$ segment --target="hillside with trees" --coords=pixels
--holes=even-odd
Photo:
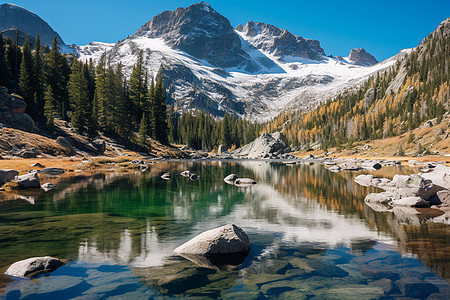
[[[151,140],[155,140],[163,144],[175,143],[188,145],[195,149],[211,150],[223,144],[229,147],[237,147],[254,139],[259,132],[260,126],[234,116],[226,115],[221,119],[202,112],[197,112],[181,115],[173,108],[166,105],[166,90],[164,84],[164,76],[160,70],[156,77],[147,73],[143,65],[143,51],[138,51],[137,60],[129,80],[125,78],[121,64],[113,65],[106,54],[102,55],[95,66],[91,60],[86,63],[78,60],[71,55],[61,54],[55,37],[52,48],[42,47],[38,35],[33,49],[26,36],[23,47],[9,37],[4,40],[0,35],[0,86],[4,86],[12,93],[19,95],[26,103],[26,113],[36,122],[36,128],[49,134],[53,131],[55,117],[69,121],[79,134],[85,136],[91,141],[101,134],[113,137],[126,144],[139,146],[143,151],[151,151]]]
[[[342,93],[334,99],[330,99],[312,111],[288,111],[280,115],[271,122],[265,125],[265,129],[270,132],[282,130],[293,145],[308,148],[313,144],[320,145],[323,150],[333,147],[351,147],[352,143],[399,136],[418,128],[426,121],[431,120],[433,125],[440,124],[449,111],[450,84],[450,23],[449,19],[444,22],[417,47],[392,67],[370,78],[356,89],[351,89]],[[435,140],[438,142],[443,138],[438,135]]]

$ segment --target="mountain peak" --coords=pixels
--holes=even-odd
[[[281,29],[273,25],[260,22],[249,21],[245,26],[239,25],[235,28],[243,37],[245,39],[256,48],[282,59],[287,56],[300,57],[315,60],[322,60],[322,56],[325,56],[325,52],[320,46],[320,42],[316,40],[306,39],[300,36],[294,35],[285,29]]]
[[[242,66],[250,59],[247,54],[243,51],[240,39],[229,22],[229,20],[214,10],[210,5],[205,2],[201,2],[185,8],[181,7],[173,11],[166,11],[156,16],[151,20],[145,24],[136,32],[135,36],[153,38],[159,38],[163,39],[166,45],[172,48],[186,52],[196,58],[207,60],[211,65],[222,68]]]
[[[356,65],[365,66],[369,66],[377,64],[378,62],[375,57],[370,54],[363,48],[354,48],[356,49],[352,49],[348,57],[348,60],[352,63]]]
[[[34,13],[20,6],[9,3],[0,5],[0,31],[9,30],[15,28],[28,35],[31,37],[35,37],[39,33],[41,42],[44,45],[51,45],[54,37],[57,36],[58,42],[61,45],[65,45],[61,38],[47,23]]]

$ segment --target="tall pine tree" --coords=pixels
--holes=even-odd
[[[3,37],[1,31],[0,34],[0,86],[9,87],[9,77],[10,79],[9,69],[6,60],[5,51],[5,47]]]
[[[25,39],[24,45],[22,51],[22,59],[20,67],[19,84],[20,93],[27,104],[27,108],[26,112],[33,118],[37,118],[37,113],[36,108],[34,104],[34,89],[33,82],[34,84],[33,67],[33,61],[30,47],[29,43],[28,34]]]

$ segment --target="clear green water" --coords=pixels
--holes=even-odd
[[[28,200],[1,198],[0,205],[0,272],[4,272],[11,263],[28,257],[49,255],[68,260],[67,264],[54,272],[29,280],[8,278],[0,274],[0,299],[169,299],[173,298],[270,299],[394,299],[416,298],[450,299],[450,226],[431,222],[427,218],[436,212],[429,211],[424,215],[417,215],[415,209],[392,212],[375,212],[362,201],[369,190],[354,183],[353,178],[359,174],[350,172],[332,173],[320,165],[286,165],[264,162],[165,162],[153,165],[149,173],[96,175],[92,177],[82,176],[64,178],[55,192],[27,192]],[[202,232],[231,222],[243,228],[250,237],[252,249],[241,265],[216,267],[200,262],[195,263],[172,253],[174,248]],[[257,185],[245,188],[228,185],[222,179],[231,173],[257,180]],[[185,169],[202,175],[201,181],[193,182],[178,175],[170,181],[164,181],[158,176],[167,171],[177,174]],[[384,168],[374,174],[391,176],[409,170]]]

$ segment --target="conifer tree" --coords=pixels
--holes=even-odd
[[[147,145],[148,127],[149,127],[148,122],[148,118],[146,114],[144,113],[143,112],[142,117],[140,122],[139,135],[139,143],[141,147],[145,147]]]
[[[53,42],[51,51],[47,55],[46,59],[45,74],[45,85],[51,87],[51,89],[45,88],[47,92],[52,91],[52,98],[61,117],[64,117],[67,108],[65,106],[65,87],[66,83],[64,71],[64,58],[59,52],[56,36],[55,35]]]
[[[68,87],[69,101],[72,113],[71,120],[74,127],[82,134],[86,132],[88,127],[89,121],[92,115],[92,113],[89,96],[88,81],[86,77],[87,70],[84,64],[75,60],[72,66],[71,71],[70,78],[68,82]]]
[[[1,31],[0,33],[0,86],[10,87],[9,86],[9,69],[6,61],[5,50],[4,42]]]
[[[45,103],[44,108],[44,115],[46,119],[46,124],[49,129],[53,129],[54,122],[53,118],[56,111],[54,103],[55,102],[54,95],[51,85],[46,85],[44,93],[44,99]]]
[[[139,50],[137,61],[133,68],[131,76],[129,82],[129,97],[132,104],[133,120],[136,124],[139,120],[135,118],[141,115],[143,111],[143,106],[145,101],[147,101],[146,96],[146,92],[147,87],[145,85],[144,71],[143,64],[143,50]]]
[[[24,99],[27,104],[27,113],[31,116],[35,118],[37,117],[36,108],[33,102],[34,98],[34,89],[33,82],[34,84],[33,75],[33,63],[31,51],[29,43],[28,34],[25,39],[24,45],[22,51],[22,59],[20,67],[19,84],[20,93]]]
[[[43,96],[43,58],[41,52],[41,47],[39,33],[36,37],[36,40],[34,48],[33,59],[33,75],[34,101],[35,107],[37,108],[39,119],[41,119],[44,105]]]
[[[165,102],[166,96],[166,92],[164,86],[164,82],[161,67],[158,73],[158,78],[154,90],[154,111],[153,115],[155,127],[154,130],[154,135],[157,140],[164,144],[168,144],[168,137],[167,112],[167,107]]]

